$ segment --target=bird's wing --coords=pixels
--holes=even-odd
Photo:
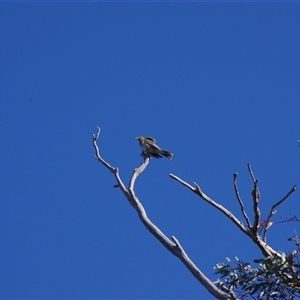
[[[156,140],[152,137],[147,137],[144,139],[147,139],[153,142],[154,143],[156,143]]]
[[[148,147],[153,149],[153,148],[159,151],[161,151],[161,149],[157,144],[156,146],[155,142],[151,139],[146,138],[144,142],[145,142],[145,143]]]
[[[157,159],[162,158],[164,157],[159,154],[153,154],[150,156],[157,158]]]

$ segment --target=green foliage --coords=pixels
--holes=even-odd
[[[226,288],[234,291],[239,299],[284,299],[288,300],[300,298],[300,244],[298,238],[294,237],[287,240],[295,242],[297,249],[287,254],[283,253],[282,258],[278,257],[268,257],[261,259],[253,260],[259,267],[254,268],[248,263],[241,260],[235,257],[235,262],[231,262],[230,258],[226,258],[227,263],[220,263],[215,265],[216,272],[214,273],[221,275],[221,276],[216,283],[217,286],[222,289]]]

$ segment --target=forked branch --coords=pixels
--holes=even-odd
[[[252,227],[251,228],[251,229],[255,236],[258,236],[258,232],[260,219],[260,212],[258,203],[260,198],[260,193],[258,187],[258,179],[256,179],[254,175],[250,164],[248,162],[247,164],[248,170],[254,185],[252,192],[251,191],[252,197],[253,206],[254,216],[254,222]]]
[[[170,177],[177,181],[189,189],[196,194],[205,201],[220,211],[228,218],[245,234],[250,237],[255,244],[259,247],[264,256],[273,256],[282,257],[280,253],[279,253],[273,249],[262,240],[257,233],[257,230],[255,231],[252,230],[253,227],[249,226],[250,225],[250,220],[247,221],[247,216],[244,210],[246,221],[250,229],[246,229],[242,221],[241,221],[233,214],[227,209],[206,195],[202,190],[199,185],[194,182],[195,187],[189,184],[177,176],[170,173]],[[256,181],[251,168],[250,169],[250,174],[252,174],[251,178]],[[239,203],[244,211],[243,204],[240,198],[238,198],[241,202]],[[259,189],[253,189],[257,192]],[[257,209],[255,205],[255,210],[257,213]],[[254,199],[258,199],[257,195],[256,198]],[[254,221],[254,223],[258,221]],[[259,216],[259,214],[256,215]]]
[[[114,174],[118,184],[114,187],[119,187],[125,195],[132,206],[136,211],[140,219],[144,225],[161,243],[166,248],[174,255],[179,258],[201,284],[217,299],[232,300],[237,299],[232,290],[224,291],[217,288],[212,281],[207,278],[193,262],[188,256],[179,242],[173,235],[170,239],[149,219],[143,206],[134,192],[134,185],[137,178],[146,168],[150,161],[151,157],[144,157],[144,162],[140,166],[134,170],[127,189],[120,178],[118,168],[112,166],[104,160],[100,154],[99,148],[97,144],[100,134],[100,128],[97,126],[97,133],[93,135],[93,143],[96,154],[93,156],[108,169]]]

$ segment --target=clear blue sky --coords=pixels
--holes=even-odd
[[[134,137],[138,135],[155,136],[160,146],[174,152],[174,159],[153,160],[136,182],[136,193],[146,209],[151,220],[168,236],[175,235],[195,263],[208,277],[215,279],[212,267],[217,263],[236,256],[249,262],[262,256],[254,245],[225,217],[167,175],[173,173],[190,183],[197,182],[208,195],[241,218],[239,208],[233,192],[232,173],[239,172],[240,192],[251,217],[252,215],[251,193],[252,185],[245,165],[249,161],[260,182],[262,216],[266,217],[271,205],[285,195],[292,185],[300,182],[300,150],[297,144],[300,134],[300,3],[136,3],[1,3],[0,7],[1,133],[0,270],[0,298],[75,298],[114,299],[153,298],[158,299],[191,298],[210,299],[209,295],[177,258],[171,255],[144,227],[120,191],[113,188],[115,181],[112,174],[93,158],[92,135],[100,125],[102,131],[99,143],[102,155],[109,163],[119,168],[123,180],[127,183],[133,169],[141,163],[140,150]],[[285,240],[300,229],[298,222],[272,226],[267,240],[277,250],[288,251],[293,247]],[[273,221],[296,214],[300,217],[299,193],[295,192],[279,209]]]

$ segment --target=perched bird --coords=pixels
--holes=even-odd
[[[161,154],[169,159],[170,159],[173,157],[173,153],[162,149],[157,145],[156,146],[156,141],[155,139],[151,137],[146,137],[140,136],[135,138],[138,140],[141,147],[144,155],[152,156],[156,158],[162,158]]]

